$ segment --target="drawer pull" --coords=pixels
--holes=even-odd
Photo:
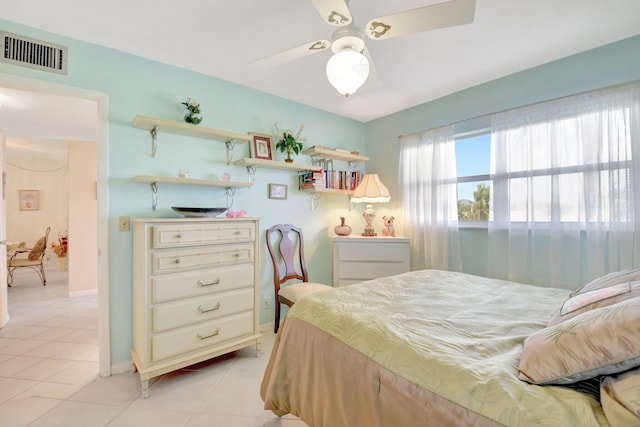
[[[236,258],[239,258],[240,256],[240,254],[236,252],[236,254],[235,252],[233,256]]]
[[[175,261],[176,264],[180,264],[180,260],[178,257]]]
[[[178,239],[181,239],[182,237],[182,235],[181,234],[177,234],[175,237]]]
[[[208,335],[205,335],[197,334],[197,337],[201,340],[202,340],[213,337],[218,335],[220,331],[220,330],[219,326],[214,332]]]
[[[212,282],[208,283],[204,283],[202,280],[198,280],[197,283],[200,287],[216,285],[220,284],[220,278],[218,278]]]
[[[232,234],[236,235],[240,235],[241,233],[241,231],[236,231]]]
[[[218,302],[215,307],[209,308],[204,308],[201,306],[200,305],[197,309],[200,313],[204,313],[219,310],[220,308],[220,303]]]

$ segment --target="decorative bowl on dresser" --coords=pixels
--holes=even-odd
[[[215,217],[227,211],[226,207],[213,208],[195,207],[173,207],[172,205],[172,210],[181,215],[188,218],[210,218]]]

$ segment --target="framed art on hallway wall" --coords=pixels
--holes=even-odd
[[[40,201],[39,190],[19,190],[19,207],[21,211],[35,211],[40,210]]]

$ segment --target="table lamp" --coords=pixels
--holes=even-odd
[[[362,215],[367,223],[361,236],[376,236],[375,230],[372,223],[376,215],[371,203],[378,203],[389,202],[390,198],[389,192],[385,185],[381,182],[377,174],[365,174],[362,180],[355,190],[351,200],[356,203],[367,203],[366,207]]]

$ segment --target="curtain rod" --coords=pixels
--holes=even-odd
[[[597,89],[593,89],[571,94],[527,104],[516,107],[501,110],[470,117],[459,121],[441,125],[431,128],[413,132],[408,134],[402,134],[397,136],[397,140],[405,137],[412,136],[425,131],[439,127],[449,126],[464,122],[478,119],[496,114],[502,113],[519,108],[529,107],[541,104],[547,102],[555,101],[572,97],[584,95],[590,93],[613,89],[629,85],[632,86],[640,83],[640,80],[632,80],[632,81],[604,87]]]

